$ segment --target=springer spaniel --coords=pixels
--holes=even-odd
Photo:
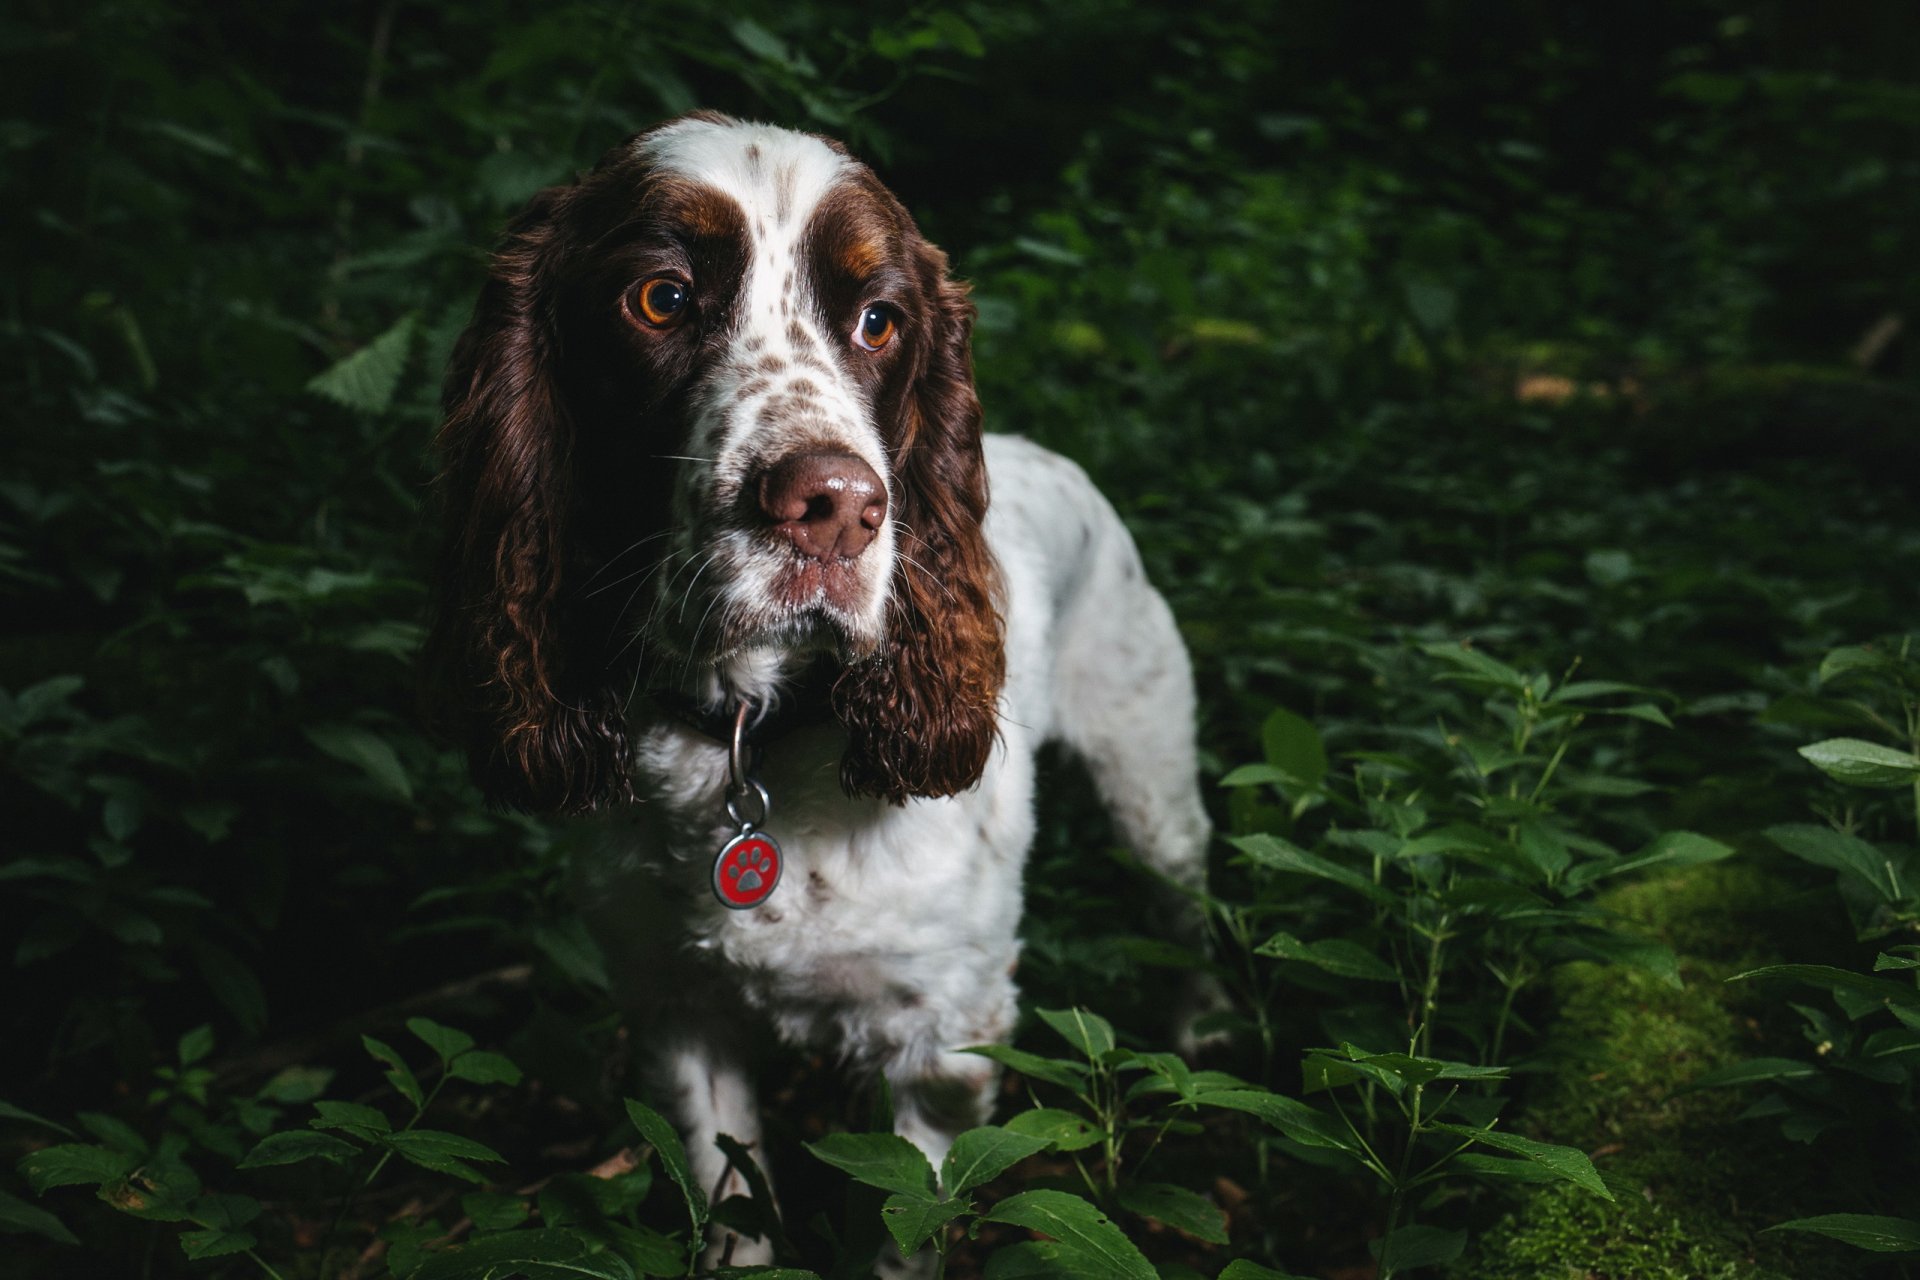
[[[833,1049],[850,1070],[890,1082],[898,1130],[938,1165],[954,1134],[988,1118],[997,1069],[963,1047],[1006,1040],[1014,1027],[1022,871],[1034,830],[1035,751],[1057,740],[1085,759],[1128,845],[1176,886],[1201,886],[1210,827],[1197,789],[1191,668],[1173,620],[1115,512],[1073,463],[1019,438],[982,435],[968,349],[973,309],[945,260],[870,169],[824,138],[698,113],[624,143],[581,180],[539,193],[510,227],[448,373],[440,487],[447,527],[429,657],[488,797],[530,811],[598,814],[580,893],[701,1180],[718,1197],[744,1188],[714,1137],[760,1138],[748,1061],[759,1033]],[[1168,919],[1191,938],[1201,923],[1186,895],[1169,892]],[[766,1242],[733,1240],[732,1262],[765,1261]]]

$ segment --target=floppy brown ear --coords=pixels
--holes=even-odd
[[[970,345],[974,309],[963,286],[948,279],[945,254],[924,242],[917,248],[918,268],[929,299],[932,332],[923,367],[902,408],[903,421],[894,451],[895,517],[902,550],[892,586],[887,643],[880,655],[849,667],[834,687],[834,708],[851,738],[842,762],[842,784],[847,793],[873,795],[892,801],[954,794],[977,784],[997,737],[997,699],[1006,675],[997,570],[983,534],[988,488],[981,436],[981,409],[973,386]]]
[[[457,343],[443,390],[445,420],[437,440],[443,465],[436,486],[443,541],[434,584],[433,620],[425,652],[427,687],[441,723],[465,745],[474,776],[491,802],[533,811],[577,812],[627,795],[626,738],[620,703],[605,670],[604,642],[587,646],[569,623],[567,599],[573,429],[556,381],[557,343],[553,312],[564,215],[579,188],[557,186],[539,194],[515,220],[494,257],[471,324]]]

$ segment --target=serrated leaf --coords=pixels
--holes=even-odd
[[[55,1187],[73,1185],[100,1185],[124,1176],[135,1167],[138,1158],[132,1154],[89,1144],[63,1144],[31,1152],[19,1161],[17,1168],[37,1195]]]
[[[404,801],[411,801],[413,794],[411,781],[393,749],[386,740],[369,730],[355,725],[335,724],[305,728],[304,733],[310,742],[327,755],[357,767],[380,789]]]
[[[379,1141],[411,1163],[433,1171],[447,1173],[474,1182],[484,1182],[484,1176],[466,1164],[470,1160],[504,1163],[504,1158],[487,1146],[455,1134],[438,1131],[414,1129],[384,1135]]]
[[[1074,1047],[1091,1059],[1097,1059],[1117,1046],[1112,1025],[1105,1018],[1078,1007],[1067,1010],[1036,1010],[1038,1016]]]
[[[956,1198],[998,1176],[1017,1162],[1048,1147],[1049,1140],[993,1126],[985,1126],[965,1131],[957,1136],[943,1163],[940,1182],[947,1196]]]
[[[1529,1139],[1509,1132],[1440,1123],[1432,1126],[1435,1131],[1448,1133],[1534,1161],[1559,1177],[1610,1201],[1614,1199],[1585,1153],[1571,1147]]]
[[[76,1245],[80,1242],[63,1223],[50,1211],[28,1203],[4,1191],[0,1191],[0,1233],[33,1234],[58,1243]]]
[[[1464,1252],[1468,1234],[1465,1230],[1451,1231],[1439,1228],[1419,1225],[1409,1225],[1400,1227],[1378,1242],[1378,1254],[1382,1271],[1400,1272],[1422,1267],[1439,1265],[1454,1261]]]
[[[882,1218],[903,1255],[910,1256],[947,1223],[970,1210],[970,1202],[955,1199],[937,1200],[896,1192],[882,1204]]]
[[[1080,1063],[1043,1057],[1005,1045],[990,1044],[968,1047],[961,1051],[987,1057],[1032,1079],[1044,1080],[1077,1091],[1085,1087],[1087,1067]]]
[[[359,1149],[339,1137],[309,1129],[268,1134],[237,1165],[242,1169],[290,1164],[310,1159],[323,1159],[345,1164],[358,1154]]]
[[[1568,892],[1576,892],[1600,880],[1657,865],[1683,867],[1718,861],[1731,856],[1735,850],[1725,843],[1691,832],[1677,831],[1663,834],[1638,853],[1613,861],[1598,860],[1581,863],[1566,874],[1563,884]]]
[[[605,1244],[584,1232],[568,1228],[545,1228],[488,1235],[429,1254],[407,1280],[624,1280],[635,1280],[634,1267]]]
[[[473,1050],[461,1054],[448,1064],[447,1073],[449,1077],[481,1084],[519,1085],[523,1077],[521,1069],[503,1055],[487,1051]]]
[[[391,1131],[391,1124],[383,1113],[374,1108],[360,1104],[330,1100],[315,1101],[316,1117],[309,1122],[309,1127],[316,1129],[341,1129],[362,1138],[368,1138]]]
[[[1055,1150],[1062,1152],[1078,1151],[1102,1142],[1103,1134],[1092,1122],[1077,1113],[1055,1108],[1032,1108],[1010,1117],[1004,1128],[1043,1141]]]
[[[306,389],[359,412],[376,415],[387,411],[405,368],[418,317],[409,312],[385,332],[308,381]]]
[[[1336,1120],[1297,1100],[1273,1093],[1249,1089],[1200,1091],[1193,1104],[1234,1110],[1257,1116],[1290,1139],[1304,1145],[1355,1153],[1360,1149],[1358,1143]]]
[[[464,1032],[423,1017],[415,1017],[407,1019],[406,1026],[410,1032],[429,1046],[440,1058],[443,1064],[473,1048],[475,1042],[471,1036]]]
[[[821,1160],[842,1170],[861,1183],[913,1197],[936,1198],[934,1172],[923,1153],[909,1141],[895,1134],[859,1134],[842,1133],[829,1135],[817,1142],[806,1144],[808,1150]]]
[[[1421,651],[1453,666],[1455,670],[1436,677],[1440,681],[1456,681],[1519,693],[1530,687],[1530,680],[1518,671],[1476,650],[1452,643],[1436,642],[1418,645]]]
[[[1224,1244],[1228,1242],[1226,1214],[1222,1209],[1194,1191],[1173,1184],[1148,1182],[1130,1184],[1119,1195],[1119,1203],[1129,1211],[1176,1229],[1209,1243]]]
[[[1261,955],[1307,963],[1338,976],[1360,980],[1396,982],[1400,976],[1390,966],[1358,944],[1342,939],[1326,939],[1308,943],[1286,932],[1277,932],[1255,949]]]
[[[681,1140],[670,1123],[656,1112],[635,1100],[627,1099],[625,1105],[629,1118],[643,1137],[654,1147],[668,1176],[680,1189],[687,1206],[693,1231],[697,1234],[707,1221],[708,1207],[704,1190],[693,1180]]]
[[[1857,739],[1835,738],[1799,748],[1798,753],[1834,780],[1847,785],[1869,788],[1897,788],[1911,785],[1920,774],[1920,758],[1908,752]]]
[[[984,1220],[1025,1227],[1048,1235],[1071,1257],[1100,1274],[1124,1280],[1158,1280],[1150,1263],[1107,1216],[1089,1202],[1068,1193],[1050,1190],[1032,1190],[1004,1199],[982,1216]]]
[[[1271,834],[1261,833],[1248,836],[1229,837],[1228,842],[1257,865],[1272,870],[1306,875],[1330,881],[1360,892],[1370,897],[1382,897],[1384,892],[1360,872],[1304,850]]]
[[[410,1102],[417,1111],[423,1106],[424,1095],[418,1080],[399,1053],[390,1046],[371,1036],[363,1034],[361,1038],[364,1050],[376,1060],[389,1066],[385,1076],[398,1092]]]
[[[1245,1259],[1238,1259],[1231,1262],[1219,1273],[1218,1280],[1306,1280],[1291,1273],[1284,1273],[1261,1265]]]
[[[1920,1250],[1920,1221],[1885,1216],[1839,1213],[1791,1220],[1768,1227],[1765,1231],[1800,1231],[1824,1235],[1867,1250],[1878,1252],[1906,1252]]]
[[[183,1233],[179,1239],[186,1257],[195,1260],[223,1256],[243,1252],[254,1247],[258,1240],[250,1232],[219,1228],[207,1228]]]
[[[1902,895],[1891,861],[1874,846],[1857,837],[1815,824],[1785,824],[1765,828],[1766,837],[1786,852],[1816,865],[1849,874],[1868,886],[1886,903],[1897,903]]]

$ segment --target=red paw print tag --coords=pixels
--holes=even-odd
[[[777,843],[765,833],[749,830],[738,834],[724,845],[714,863],[712,885],[716,898],[729,909],[743,910],[758,906],[770,896],[779,881],[782,869],[782,857]]]

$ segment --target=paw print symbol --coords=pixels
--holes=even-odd
[[[779,849],[770,837],[756,832],[738,836],[724,848],[714,867],[713,890],[723,904],[735,910],[757,906],[771,894],[779,879],[781,866]]]

